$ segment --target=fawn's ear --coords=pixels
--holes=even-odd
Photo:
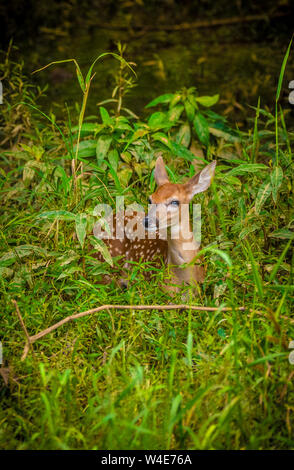
[[[185,190],[187,191],[188,195],[188,196],[191,200],[195,194],[205,191],[210,185],[214,176],[216,164],[216,161],[214,161],[208,165],[199,173],[191,178],[185,185]]]
[[[168,176],[166,171],[164,162],[162,157],[158,157],[156,161],[156,163],[154,173],[154,177],[156,182],[158,186],[160,186],[164,184],[169,182]]]

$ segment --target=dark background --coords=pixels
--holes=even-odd
[[[141,116],[148,101],[163,93],[174,92],[183,87],[197,86],[200,95],[219,93],[221,98],[215,110],[226,115],[230,121],[244,127],[254,114],[247,106],[256,106],[260,96],[261,106],[273,110],[275,93],[282,61],[293,32],[293,0],[234,1],[216,0],[86,0],[54,1],[11,0],[0,4],[0,48],[5,52],[12,39],[13,45],[10,59],[23,64],[23,70],[33,85],[49,86],[41,104],[46,112],[53,109],[54,115],[61,116],[64,112],[60,109],[65,103],[73,108],[82,100],[72,64],[64,64],[33,75],[33,71],[55,60],[76,58],[84,74],[94,59],[100,54],[107,51],[117,52],[117,41],[127,44],[126,59],[137,64],[137,86],[125,97],[125,105]],[[97,103],[111,97],[118,65],[115,60],[106,60],[96,66],[97,75],[93,81],[87,113],[97,114]],[[281,95],[282,104],[289,108],[287,83],[294,78],[294,65],[290,54],[286,71],[283,91]],[[262,15],[259,19],[244,22],[250,15]],[[229,24],[215,25],[215,21],[229,19]],[[206,27],[194,27],[195,22],[206,22]]]
[[[256,28],[255,36],[264,39],[264,33],[270,38],[278,31],[279,34],[293,32],[293,2],[289,0],[264,0],[260,1],[248,0],[237,0],[233,1],[221,0],[200,0],[196,1],[182,0],[99,0],[43,1],[11,0],[0,3],[1,31],[1,47],[5,48],[12,36],[16,42],[29,40],[34,44],[43,27],[51,28],[64,27],[74,33],[76,28],[87,28],[96,24],[116,20],[116,24],[141,26],[156,25],[170,25],[207,18],[211,19],[261,14],[266,14],[273,17],[278,13],[285,13],[284,18],[266,22]]]

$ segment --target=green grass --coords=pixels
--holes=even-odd
[[[48,113],[49,121],[35,109],[37,97],[31,90],[18,65],[12,63],[10,72],[23,84],[18,90],[11,89],[3,109],[1,138],[8,137],[5,150],[1,151],[1,254],[0,262],[1,314],[0,318],[4,365],[10,372],[9,383],[0,382],[0,448],[8,449],[289,449],[294,447],[293,430],[293,366],[289,362],[289,343],[294,337],[293,297],[293,170],[292,161],[293,131],[286,132],[287,113],[273,115],[259,106],[251,128],[245,133],[232,132],[227,141],[228,127],[223,127],[221,136],[209,136],[203,115],[202,120],[207,158],[218,162],[213,188],[194,200],[202,205],[202,239],[207,275],[196,296],[187,288],[188,303],[192,305],[233,307],[231,312],[214,312],[139,310],[104,311],[68,323],[36,342],[25,361],[19,361],[26,340],[12,302],[17,301],[28,331],[32,335],[71,314],[106,304],[168,304],[172,300],[161,290],[162,270],[148,283],[143,279],[144,266],[134,265],[130,274],[130,288],[126,291],[118,289],[114,283],[104,286],[98,282],[102,273],[113,273],[116,268],[94,260],[84,237],[81,214],[86,214],[86,231],[90,236],[94,207],[99,202],[110,203],[116,195],[125,195],[127,203],[136,202],[146,203],[148,195],[153,191],[152,162],[157,151],[162,151],[171,173],[180,182],[194,172],[190,151],[177,141],[178,132],[188,140],[190,121],[182,116],[169,127],[170,109],[161,108],[160,122],[164,127],[143,135],[141,124],[129,118],[127,138],[121,133],[111,111],[95,118],[95,126],[105,125],[104,134],[112,137],[112,159],[101,159],[98,166],[96,156],[79,154],[85,174],[78,179],[78,192],[72,195],[75,187],[67,145],[75,143],[76,136],[67,121],[55,123],[54,115]],[[99,159],[103,150],[100,136],[93,131],[87,135],[82,125],[81,135],[85,142],[98,141]],[[121,155],[127,143],[131,157]],[[182,303],[182,291],[172,303]],[[115,163],[115,150],[119,156],[116,169],[111,168]],[[82,149],[91,150],[93,144],[82,145]],[[163,134],[169,139],[167,148],[163,142]],[[71,120],[79,120],[72,109]],[[22,102],[30,102],[34,108],[28,107]],[[277,132],[279,146],[275,146]],[[133,162],[140,164],[140,172]]]

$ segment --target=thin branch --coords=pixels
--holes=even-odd
[[[29,350],[32,346],[32,342],[29,335],[27,330],[23,319],[18,306],[17,302],[14,300],[12,300],[13,305],[14,304],[16,311],[18,317],[27,340],[24,349],[23,354],[21,358],[22,362],[25,359],[29,351]]]
[[[232,311],[232,308],[228,307],[221,308],[215,307],[196,306],[184,304],[175,304],[173,305],[104,305],[82,312],[68,316],[53,325],[42,331],[32,336],[29,336],[26,329],[21,316],[19,317],[23,328],[26,333],[27,341],[23,353],[21,360],[25,359],[29,351],[30,346],[36,341],[41,338],[55,330],[61,326],[69,322],[85,316],[93,314],[103,310],[129,310],[174,310],[179,309],[199,311],[207,311],[211,312],[218,311]],[[246,307],[238,307],[237,310],[244,311]],[[262,314],[262,312],[258,312],[254,310],[257,314]],[[251,308],[250,311],[254,311]],[[15,301],[13,302],[17,305]]]
[[[64,324],[82,317],[99,312],[99,311],[112,309],[117,310],[129,310],[127,309],[136,310],[163,310],[188,309],[200,311],[231,311],[232,309],[228,307],[224,308],[210,307],[195,306],[191,306],[186,304],[180,304],[176,305],[103,305],[99,307],[86,311],[71,315],[65,318],[44,330],[30,337],[30,342],[32,343],[44,336],[53,331]],[[246,307],[238,307],[238,310],[244,311]]]
[[[70,315],[49,327],[32,336],[29,336],[18,308],[16,301],[12,301],[15,305],[21,324],[25,332],[27,340],[21,359],[22,361],[26,358],[30,348],[34,342],[55,330],[61,326],[71,321],[105,310],[109,311],[112,310],[175,310],[191,310],[204,312],[229,311],[236,310],[241,311],[245,311],[246,307],[237,307],[235,310],[230,307],[215,307],[197,306],[185,304],[159,305],[104,305],[82,312]],[[247,309],[249,312],[253,312],[262,316],[266,315],[265,313],[254,309]],[[294,320],[284,316],[283,318],[294,323]]]
[[[93,22],[93,25],[102,29],[115,30],[126,31],[124,30],[142,31],[146,32],[157,31],[180,31],[201,28],[208,28],[221,26],[233,24],[237,24],[255,21],[268,21],[273,18],[278,18],[287,16],[290,14],[287,12],[278,12],[271,14],[258,14],[254,15],[240,16],[228,18],[223,18],[211,20],[203,20],[194,22],[182,23],[174,25],[163,24],[159,26],[145,25],[134,25],[104,24]]]

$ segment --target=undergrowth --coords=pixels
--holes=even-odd
[[[118,60],[117,77],[112,97],[99,105],[97,116],[87,116],[86,111],[89,90],[95,67],[98,77],[104,67],[95,62],[85,77],[74,61],[83,97],[79,110],[66,108],[64,120],[58,123],[52,111],[45,113],[37,104],[46,90],[36,89],[22,73],[22,67],[6,55],[1,65],[4,93],[1,118],[1,256],[0,260],[1,302],[1,336],[4,362],[1,371],[0,447],[7,449],[287,449],[293,448],[293,365],[289,361],[289,342],[294,339],[293,294],[293,131],[286,129],[289,124],[288,111],[279,108],[279,98],[286,61],[282,65],[274,114],[263,108],[259,99],[252,120],[252,128],[245,132],[233,129],[225,119],[211,110],[219,95],[201,96],[194,87],[158,97],[148,104],[141,119],[123,105],[124,96],[134,85],[134,65],[125,61],[125,48],[119,45],[118,53],[101,59]],[[211,190],[194,198],[202,207],[202,242],[207,276],[196,297],[187,289],[190,304],[219,307],[216,312],[168,311],[103,311],[68,324],[39,340],[24,362],[20,361],[25,339],[11,300],[17,301],[29,334],[34,334],[73,313],[106,304],[167,304],[172,300],[159,288],[163,273],[159,271],[149,283],[144,280],[144,265],[133,264],[128,291],[120,290],[114,281],[109,285],[100,284],[101,275],[115,272],[116,266],[102,242],[94,246],[105,256],[105,263],[97,261],[88,245],[97,216],[93,210],[101,202],[113,205],[116,196],[124,196],[127,204],[146,203],[155,186],[152,170],[158,154],[163,155],[172,182],[181,182],[190,177],[205,163],[217,159],[216,175]],[[182,303],[183,291],[171,301]],[[232,307],[231,313],[220,310],[222,306]]]

